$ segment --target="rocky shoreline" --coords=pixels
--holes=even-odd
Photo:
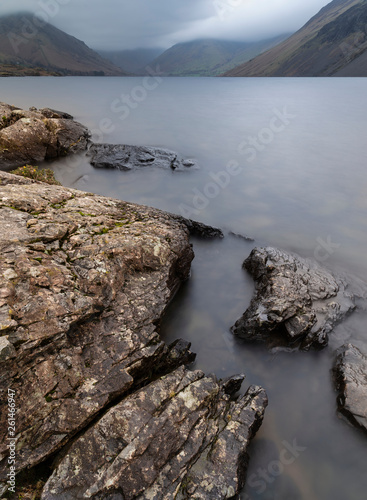
[[[232,498],[244,484],[247,445],[261,423],[267,402],[264,389],[251,386],[246,395],[237,400],[232,397],[243,377],[224,383],[197,371],[189,371],[183,366],[194,358],[184,340],[167,347],[160,338],[156,326],[180,283],[188,278],[193,253],[189,240],[189,228],[182,218],[156,210],[58,186],[52,186],[0,171],[1,281],[1,394],[6,394],[9,388],[15,391],[17,404],[17,472],[31,469],[60,453],[59,464],[46,484],[41,498],[152,498],[152,490],[160,498],[190,498],[194,491],[197,498]],[[1,415],[0,482],[5,493],[8,469],[7,408],[2,404]],[[194,230],[205,233],[205,225],[187,223]],[[103,478],[91,469],[91,463],[98,465],[98,471],[104,471]],[[208,227],[208,235],[222,235]],[[87,450],[98,449],[95,454],[89,457]],[[81,457],[75,475],[75,459]],[[75,476],[79,485],[72,486]]]
[[[40,500],[91,498],[100,500],[155,499],[237,499],[245,483],[249,443],[261,425],[268,402],[264,388],[252,385],[242,397],[237,395],[245,376],[241,374],[222,380],[189,367],[195,357],[185,339],[166,345],[159,336],[159,322],[180,285],[188,279],[194,254],[189,235],[223,239],[222,230],[152,208],[25,178],[0,171],[0,351],[2,404],[0,414],[0,495],[5,495],[9,487],[9,447],[7,394],[17,404],[14,473],[18,478],[33,477]],[[255,248],[243,264],[255,279],[255,294],[248,309],[233,327],[233,333],[251,342],[258,341],[288,350],[326,347],[334,327],[356,308],[357,299],[366,299],[366,285],[353,288],[345,277],[335,276],[316,263],[276,248]],[[4,169],[86,150],[90,132],[66,113],[49,109],[24,111],[1,103],[0,146],[0,167]],[[339,411],[358,427],[367,428],[367,356],[351,344],[339,350],[334,369]],[[92,145],[91,153],[101,167],[110,167],[108,154],[121,170],[150,165],[181,171],[193,166],[167,150],[116,145]],[[22,489],[23,500],[34,499],[34,491],[27,496]]]
[[[85,150],[88,144],[90,133],[86,127],[73,120],[72,116],[66,113],[46,108],[39,110],[31,107],[29,111],[0,102],[0,169],[6,169],[15,168],[29,163],[33,164]]]

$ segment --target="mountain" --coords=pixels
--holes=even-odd
[[[302,28],[289,38],[266,52],[226,73],[222,76],[367,76],[367,35],[367,0],[334,0],[326,6],[305,24]]]
[[[101,56],[110,61],[117,66],[124,69],[124,70],[136,75],[145,74],[145,68],[150,65],[152,61],[164,52],[164,49],[155,48],[150,49],[146,49],[118,50],[113,51],[99,50],[97,51]]]
[[[273,39],[251,43],[208,39],[198,40],[177,44],[167,50],[153,61],[150,65],[154,68],[158,66],[163,74],[167,76],[216,76],[234,67],[243,62],[248,60],[265,50],[275,45],[287,35]]]
[[[0,72],[4,72],[4,68],[19,68],[18,74],[27,74],[27,70],[32,72],[35,68],[42,71],[65,75],[125,75],[124,71],[103,58],[84,43],[49,24],[37,20],[32,14],[25,13],[0,17]]]

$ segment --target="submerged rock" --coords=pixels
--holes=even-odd
[[[92,144],[88,151],[87,155],[91,157],[90,164],[97,168],[112,168],[122,170],[132,170],[136,168],[156,167],[180,171],[185,171],[196,166],[195,160],[181,158],[174,152],[164,149],[152,147],[148,147],[124,145],[119,144],[115,145],[111,144]]]
[[[71,116],[65,113],[47,108],[38,111],[35,107],[28,111],[0,102],[0,168],[7,168],[20,166],[30,163],[36,163],[46,160],[85,150],[87,146],[89,135],[88,129],[79,123],[74,121]]]
[[[229,235],[230,235],[240,239],[242,239],[248,242],[253,242],[255,241],[254,238],[250,237],[249,236],[238,233],[231,231],[230,230]]]
[[[337,388],[339,392],[338,405],[340,412],[344,415],[355,425],[362,428],[367,432],[367,357],[358,348],[351,344],[347,344],[339,351],[334,368]]]
[[[43,494],[43,498],[78,498],[88,492],[95,498],[134,498],[137,491],[141,498],[173,498],[192,498],[191,491],[195,491],[195,498],[231,498],[243,484],[246,466],[245,453],[249,441],[260,424],[267,403],[263,389],[251,388],[245,397],[233,402],[229,395],[238,388],[243,377],[236,377],[222,384],[200,372],[189,372],[180,365],[194,360],[188,343],[181,340],[167,346],[160,338],[156,327],[173,295],[183,280],[188,278],[193,254],[186,221],[165,212],[58,186],[51,186],[0,171],[0,339],[0,391],[6,395],[9,387],[14,391],[16,407],[17,472],[32,468],[59,452],[58,465]],[[6,489],[8,462],[7,408],[4,403],[0,409],[0,496]]]
[[[344,279],[337,278],[314,262],[271,247],[253,249],[250,255],[244,262],[244,268],[250,272],[255,280],[256,292],[249,307],[244,314],[236,323],[232,329],[235,334],[249,340],[267,340],[271,346],[278,345],[296,345],[303,349],[324,347],[328,342],[328,336],[334,325],[355,308],[354,295],[349,289]]]

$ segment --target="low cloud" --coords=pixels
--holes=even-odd
[[[216,38],[238,40],[257,40],[297,30],[313,15],[329,2],[322,0],[310,0],[306,3],[289,0],[155,0],[103,0],[32,0],[0,0],[0,14],[3,15],[23,10],[48,16],[50,23],[85,42],[93,48],[106,49],[129,49],[139,47],[168,47],[176,43],[201,38]]]

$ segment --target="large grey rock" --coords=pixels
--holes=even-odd
[[[305,350],[311,347],[324,347],[328,342],[328,336],[336,323],[342,319],[355,308],[354,299],[354,292],[348,289],[348,285],[344,279],[335,277],[316,263],[292,254],[270,247],[253,249],[250,255],[244,262],[244,268],[250,272],[255,281],[256,291],[249,307],[244,314],[234,325],[233,332],[243,338],[254,341],[265,340],[272,346],[277,345],[298,346]]]
[[[216,500],[233,498],[243,486],[246,467],[246,452],[249,442],[261,423],[267,401],[264,391],[257,387],[251,387],[246,395],[233,402],[213,377],[206,377],[201,371],[191,372],[181,367],[169,375],[154,382],[128,397],[111,409],[70,448],[43,489],[42,500],[69,500],[86,498],[103,499],[112,498],[129,500],[136,499],[211,499]]]
[[[180,171],[186,171],[196,166],[195,161],[188,159],[180,158],[177,153],[162,148],[135,146],[116,144],[92,144],[88,151],[87,155],[91,157],[90,164],[97,168],[113,168],[121,170],[132,170],[136,168],[156,167]]]
[[[193,256],[187,227],[164,212],[56,186],[50,186],[0,172],[0,310],[1,334],[5,336],[2,346],[0,386],[2,392],[11,386],[16,392],[18,405],[17,422],[18,443],[17,460],[18,470],[35,465],[60,448],[75,434],[84,427],[107,405],[137,385],[149,381],[155,371],[171,369],[184,361],[175,345],[174,356],[158,336],[155,326],[180,283],[188,277]],[[3,404],[0,416],[0,481],[6,478],[7,435],[6,408]]]
[[[0,168],[8,168],[37,163],[46,160],[85,150],[88,142],[89,132],[87,128],[72,119],[71,115],[46,108],[39,111],[34,108],[28,111],[0,102]]]
[[[347,344],[339,351],[334,368],[337,388],[339,392],[338,405],[340,412],[344,415],[355,425],[362,428],[367,432],[367,357],[358,348],[351,344]]]
[[[135,498],[136,492],[143,498],[190,498],[227,498],[233,497],[243,485],[248,444],[261,422],[266,404],[266,395],[261,388],[251,388],[245,397],[233,402],[230,397],[239,387],[244,376],[238,376],[221,383],[199,372],[190,372],[181,366],[194,360],[188,343],[181,340],[167,346],[160,338],[156,327],[174,293],[189,274],[193,252],[189,240],[188,221],[161,211],[58,186],[51,186],[0,171],[0,392],[5,395],[10,386],[15,392],[16,407],[17,473],[32,468],[60,452],[59,463],[43,494],[45,498],[78,498],[92,489],[93,498],[123,498]],[[0,496],[6,489],[8,466],[7,407],[4,403],[0,409]]]

